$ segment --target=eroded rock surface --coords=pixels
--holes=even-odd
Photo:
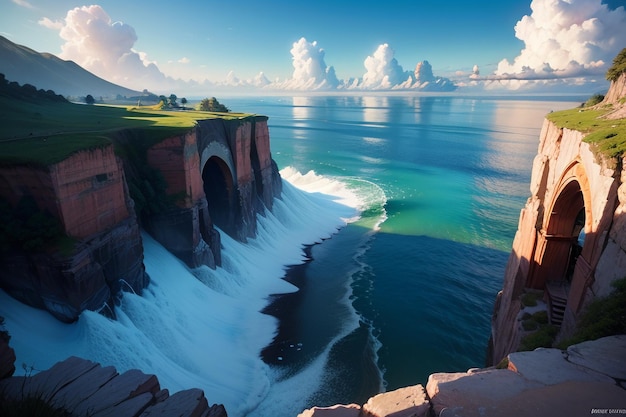
[[[202,389],[191,389],[178,392],[170,396],[167,390],[162,390],[156,376],[146,374],[136,369],[120,374],[112,367],[103,367],[96,363],[76,357],[71,357],[58,363],[48,370],[29,376],[11,377],[0,381],[0,390],[3,394],[4,401],[14,401],[31,397],[40,398],[55,407],[61,408],[73,415],[87,415],[95,417],[183,416],[196,417],[226,417],[227,413],[222,405],[209,406]]]

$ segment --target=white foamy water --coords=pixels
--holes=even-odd
[[[93,312],[84,312],[76,323],[63,325],[46,312],[23,305],[0,290],[0,315],[6,318],[6,328],[11,335],[11,346],[17,351],[16,375],[24,374],[23,365],[35,374],[72,355],[115,366],[120,373],[135,368],[158,376],[162,387],[174,392],[195,387],[203,389],[210,404],[223,403],[231,417],[244,416],[254,410],[272,392],[281,394],[282,401],[293,404],[303,397],[303,390],[314,390],[324,366],[324,355],[315,360],[303,375],[289,388],[283,383],[274,383],[278,375],[260,359],[260,351],[272,341],[277,327],[276,319],[259,312],[268,304],[268,295],[297,291],[295,287],[283,280],[285,266],[305,261],[302,247],[329,237],[348,222],[358,218],[358,209],[363,202],[341,182],[311,174],[302,175],[291,168],[281,171],[284,186],[282,198],[276,200],[272,212],[258,217],[258,235],[246,243],[237,242],[222,233],[223,266],[215,270],[201,268],[191,271],[147,234],[143,235],[145,256],[144,263],[152,281],[141,296],[125,292],[119,306],[114,307],[118,320],[111,320]],[[267,400],[261,408],[266,412],[272,412],[273,405]],[[276,403],[273,415],[280,415],[281,405]]]

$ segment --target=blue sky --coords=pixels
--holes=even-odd
[[[610,7],[604,6],[600,0],[532,0],[522,0],[492,1],[388,0],[384,2],[321,0],[310,2],[241,0],[234,2],[214,1],[100,0],[94,4],[65,0],[0,0],[0,33],[16,43],[73,60],[100,76],[129,87],[154,89],[163,75],[173,87],[175,78],[209,84],[254,82],[262,71],[265,80],[287,88],[304,89],[344,85],[344,80],[362,78],[367,71],[379,71],[374,78],[383,85],[383,76],[395,66],[399,75],[387,85],[396,85],[423,60],[428,60],[436,77],[446,77],[461,85],[467,84],[476,64],[481,77],[505,78],[523,73],[528,78],[562,78],[569,75],[594,76],[596,81],[610,61],[626,44],[626,13],[622,7],[624,0],[609,0]],[[526,57],[528,62],[513,63],[525,48],[543,52],[547,57]],[[556,44],[547,46],[533,36],[540,28],[544,38],[556,37]],[[595,23],[595,27],[578,34],[568,28],[577,25],[584,27],[584,21]],[[571,54],[553,63],[549,57],[559,55],[555,49]],[[578,43],[594,45],[585,52],[575,53]],[[102,26],[86,34],[90,20]],[[294,64],[300,59],[303,71],[295,75]],[[548,74],[541,68],[541,61],[550,63]],[[85,48],[86,36],[98,41]],[[371,69],[366,69],[364,61],[371,56]],[[564,68],[573,58],[578,66]],[[516,24],[525,35],[516,37]],[[297,57],[292,49],[300,41]],[[81,7],[85,13],[70,14]],[[506,59],[510,66],[500,64]]]

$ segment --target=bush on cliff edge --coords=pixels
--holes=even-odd
[[[608,296],[594,300],[589,305],[582,315],[577,325],[576,330],[571,338],[565,340],[559,343],[557,347],[561,349],[565,349],[569,346],[590,340],[595,340],[603,337],[622,334],[626,334],[626,278],[624,278],[613,282],[614,291]]]

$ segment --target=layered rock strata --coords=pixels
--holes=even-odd
[[[241,242],[256,235],[256,216],[272,208],[274,198],[279,196],[282,191],[282,184],[277,166],[271,158],[267,118],[262,116],[251,116],[246,118],[233,120],[213,119],[199,121],[195,129],[182,136],[169,138],[149,148],[147,152],[147,162],[162,173],[167,183],[167,195],[177,198],[176,207],[146,219],[145,225],[152,236],[191,267],[202,265],[216,266],[220,264],[220,238],[217,227]]]
[[[113,145],[77,152],[60,162],[46,166],[14,165],[0,167],[0,194],[13,208],[25,197],[32,198],[40,210],[49,213],[61,224],[62,232],[70,238],[71,246],[65,248],[46,246],[45,250],[33,251],[16,248],[0,252],[0,286],[17,299],[29,305],[47,310],[61,321],[72,322],[85,310],[113,312],[105,306],[113,304],[120,289],[140,293],[150,282],[144,268],[140,224],[166,248],[192,268],[204,265],[215,267],[221,264],[221,239],[218,228],[241,241],[256,235],[256,216],[272,208],[274,199],[282,193],[282,180],[270,152],[267,116],[244,116],[227,119],[220,118],[198,121],[196,127],[182,134],[155,141],[148,131],[120,131],[112,134],[112,140],[124,156],[123,160],[116,156]],[[144,206],[153,209],[143,210],[138,220],[130,188],[140,195]]]
[[[97,311],[102,309],[122,287],[140,294],[148,282],[143,263],[143,249],[140,232],[133,208],[133,202],[129,198],[121,164],[111,145],[100,149],[78,152],[57,164],[46,167],[10,166],[0,168],[0,194],[15,206],[22,197],[33,197],[40,209],[49,213],[61,223],[64,232],[69,238],[68,248],[49,247],[44,251],[31,252],[16,248],[3,251],[0,255],[0,286],[15,298],[29,305],[47,310],[61,321],[70,322],[76,320],[81,311],[87,309]]]

